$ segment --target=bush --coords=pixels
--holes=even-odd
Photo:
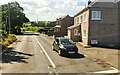
[[[12,42],[11,41],[13,42],[17,40],[16,36],[13,34],[9,34],[8,37],[8,41]]]
[[[3,35],[0,35],[0,45],[2,49],[0,50],[6,50],[4,49],[8,47],[6,46],[10,46],[9,45],[17,40],[16,36],[13,34],[7,34],[7,32],[3,30],[0,30],[0,33]]]
[[[7,40],[3,42],[4,47],[5,46],[9,46],[10,44]]]
[[[6,46],[5,45],[0,43],[0,48],[3,48],[1,50],[3,51],[4,50],[8,47]]]
[[[9,45],[10,44],[14,43],[12,42],[14,41],[10,38],[8,38]]]
[[[3,30],[1,31],[2,35],[7,37],[7,32]]]
[[[8,35],[7,32],[5,30],[0,30],[1,35],[2,33],[2,38],[8,37],[6,36]]]
[[[3,41],[2,39],[2,44],[6,46],[8,46],[17,40],[16,36],[13,34],[8,34],[7,36],[9,37],[5,38],[4,39]]]

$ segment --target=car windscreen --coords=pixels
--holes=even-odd
[[[64,45],[65,44],[72,44],[74,42],[72,40],[68,39],[60,39],[60,43]]]

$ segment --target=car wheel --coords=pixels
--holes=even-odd
[[[78,51],[76,51],[75,54],[78,54]]]

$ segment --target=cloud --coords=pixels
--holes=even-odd
[[[23,7],[24,11],[24,12],[28,18],[32,21],[32,20],[36,20],[37,15],[38,17],[38,19],[41,20],[56,20],[56,18],[58,18],[62,16],[64,16],[68,14],[68,15],[72,15],[72,16],[76,14],[76,12],[79,12],[84,6],[81,5],[81,1],[84,2],[87,0],[16,0],[18,2],[19,2],[21,7]],[[6,3],[15,1],[15,0],[1,0],[0,3],[1,5],[1,3],[4,4]]]
[[[78,9],[83,7],[84,6],[80,5],[80,2],[73,0],[66,0],[65,2],[65,0],[62,2],[58,2],[60,1],[56,2],[55,7],[55,8],[60,9],[69,9],[72,10],[70,9],[74,10],[78,10]]]
[[[7,4],[8,2],[12,2],[14,0],[0,0],[0,5],[3,4]]]
[[[62,4],[63,9],[64,8],[75,8],[79,5],[78,4],[76,1],[68,0],[66,1]]]
[[[16,0],[21,3],[26,3],[26,4],[28,3],[33,4],[31,3],[35,4],[34,3],[38,5],[39,3],[40,6],[44,6],[47,5],[53,1],[51,0]]]
[[[58,18],[66,15],[68,14],[61,13],[57,13],[56,16]]]
[[[44,7],[40,8],[37,8],[36,11],[38,13],[48,13],[52,12],[52,9],[49,7]]]
[[[85,0],[82,2],[81,2],[78,0],[66,0],[65,2],[65,0],[62,2],[63,1],[59,2],[60,1],[56,2],[56,3],[54,7],[57,9],[62,10],[62,13],[71,14],[72,14],[72,16],[83,9],[84,8],[86,7],[83,5],[83,3]]]

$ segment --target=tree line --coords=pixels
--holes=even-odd
[[[0,11],[1,15],[0,16],[2,20],[0,23],[0,25],[1,29],[7,31],[7,34],[10,30],[11,33],[15,33],[20,32],[20,27],[22,27],[22,24],[26,22],[29,22],[29,20],[25,15],[23,12],[24,11],[23,6],[22,8],[18,2],[12,2],[10,3],[1,5],[0,8],[1,10]]]
[[[39,21],[37,22],[31,22],[23,23],[22,31],[30,31],[43,32],[54,31],[54,27],[56,24],[56,22],[54,21]]]

